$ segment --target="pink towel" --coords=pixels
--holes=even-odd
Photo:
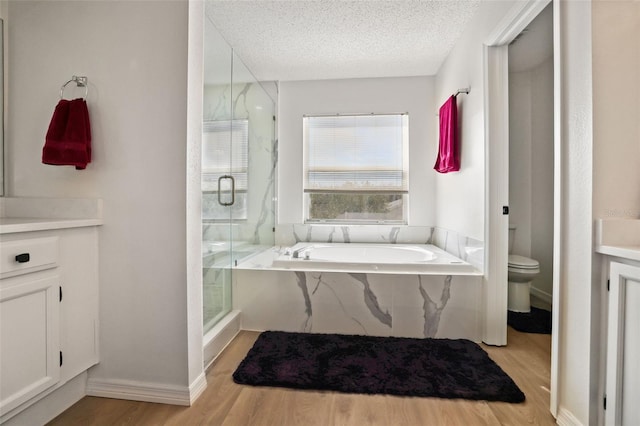
[[[439,111],[439,118],[440,122],[439,129],[439,151],[434,169],[441,173],[446,173],[460,170],[460,162],[459,143],[457,131],[457,108],[456,97],[452,95],[441,107]]]
[[[47,132],[42,153],[42,163],[53,165],[71,165],[80,170],[85,169],[87,164],[91,161],[91,134],[88,110],[85,99],[78,98],[73,100],[60,100],[55,109]]]

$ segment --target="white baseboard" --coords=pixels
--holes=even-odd
[[[206,373],[203,371],[191,384],[189,387],[190,399],[190,405],[192,405],[205,390],[207,386]]]
[[[30,401],[18,407],[0,418],[0,423],[4,426],[42,425],[47,423],[63,412],[85,396],[85,392],[87,379],[87,373],[83,372],[65,383],[53,388],[47,395],[36,401]]]
[[[143,382],[120,380],[105,380],[89,378],[87,385],[87,395],[92,396],[168,404],[175,405],[190,406],[192,402],[197,396],[192,397],[192,391],[202,393],[207,384],[203,373],[191,386],[182,386]]]
[[[559,426],[583,426],[583,424],[569,411],[564,408],[560,407],[558,411],[558,415],[556,421]]]
[[[530,294],[535,297],[549,304],[550,305],[552,305],[553,298],[552,295],[537,288],[532,286],[530,289]]]

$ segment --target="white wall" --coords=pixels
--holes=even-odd
[[[559,15],[560,36],[562,100],[561,121],[562,188],[561,219],[562,223],[559,301],[560,320],[558,330],[560,334],[558,369],[560,418],[580,424],[596,424],[601,418],[602,395],[598,390],[601,386],[598,370],[601,366],[603,336],[600,321],[604,299],[599,265],[594,261],[593,218],[622,217],[640,217],[639,122],[640,101],[638,76],[640,68],[638,28],[640,23],[640,6],[637,2],[597,0],[593,2],[559,2],[554,10]]]
[[[592,424],[590,406],[596,411],[603,397],[592,392],[593,364],[592,345],[600,345],[599,341],[592,340],[592,269],[593,242],[592,235],[593,220],[592,215],[592,161],[593,157],[592,112],[591,2],[567,2],[557,3],[554,12],[560,24],[560,39],[559,52],[562,57],[560,65],[560,81],[562,93],[560,142],[562,167],[560,208],[561,216],[559,287],[554,295],[554,303],[558,308],[559,322],[553,331],[559,333],[558,386],[558,416],[564,420],[573,419],[583,425]]]
[[[106,219],[101,234],[101,280],[102,360],[96,376],[168,383],[187,383],[184,207],[186,110],[186,2],[22,2],[10,3],[11,39],[10,87],[12,97],[8,126],[9,196],[30,196],[103,197]],[[562,253],[560,321],[559,408],[586,426],[594,418],[589,409],[600,405],[600,396],[593,392],[593,347],[601,344],[592,337],[592,309],[600,300],[592,297],[592,246],[592,218],[628,211],[632,217],[640,216],[638,152],[639,65],[637,51],[638,2],[597,1],[592,2],[560,2],[555,6],[560,12],[563,97],[563,154]],[[436,177],[436,225],[483,240],[484,153],[482,91],[482,39],[512,4],[508,2],[486,2],[436,77],[436,96],[425,93],[425,104],[437,106],[458,88],[471,85],[471,93],[460,100],[463,143],[462,172]],[[94,137],[94,162],[84,171],[41,165],[39,158],[46,130],[61,84],[73,75],[88,75],[91,93],[89,101]],[[302,132],[287,136],[294,156]],[[281,202],[281,212],[291,207]],[[426,116],[435,118],[435,110]]]
[[[531,203],[532,207],[531,226],[531,256],[540,262],[540,274],[532,284],[533,288],[541,292],[543,296],[551,298],[553,291],[553,186],[554,182],[553,171],[553,128],[553,61],[551,57],[532,71],[532,155],[531,159],[532,181]]]
[[[435,208],[436,226],[452,230],[484,242],[485,155],[484,124],[485,113],[484,103],[483,42],[513,5],[512,1],[482,2],[477,13],[441,67],[436,76],[434,100],[437,108],[452,94],[460,88],[470,87],[470,94],[458,96],[458,110],[461,144],[461,171],[435,176],[436,198]]]
[[[5,163],[3,141],[5,124],[7,120],[7,82],[6,77],[8,69],[6,60],[4,60],[8,55],[8,24],[7,20],[8,14],[8,4],[5,0],[0,3],[0,17],[3,21],[2,41],[3,56],[2,67],[2,80],[0,83],[0,91],[2,100],[2,104],[0,107],[0,118],[2,119],[2,123],[0,123],[0,167],[4,167]],[[5,187],[5,176],[4,169],[0,169],[0,195],[4,195]]]
[[[594,185],[594,218],[640,218],[640,108],[640,35],[637,31],[640,27],[640,2],[622,1],[597,1],[593,2],[593,37],[594,147]]]
[[[594,366],[598,364],[592,353],[593,346],[599,344],[593,337],[592,306],[599,301],[592,299],[592,171],[591,2],[557,2],[554,9],[561,29],[559,54],[561,58],[562,106],[562,132],[561,136],[563,176],[560,185],[562,189],[561,219],[563,226],[561,237],[559,305],[560,321],[556,329],[560,337],[558,367],[558,393],[559,415],[566,424],[590,424],[593,417],[589,407],[596,411],[601,401],[594,389]],[[482,42],[514,3],[510,2],[487,2],[482,4],[475,18],[439,71],[436,77],[436,98],[440,102],[460,87],[471,86],[471,95],[464,96],[460,103],[463,147],[462,170],[457,174],[437,176],[437,226],[448,228],[479,239],[483,239],[484,221],[484,145],[483,73]],[[608,26],[616,26],[616,19],[608,20]],[[637,70],[632,70],[628,76],[637,75]]]
[[[512,253],[530,257],[531,253],[532,178],[532,89],[531,72],[525,72],[509,73],[509,209],[509,224],[516,227],[513,237]]]
[[[188,63],[186,151],[186,262],[186,276],[188,360],[188,383],[192,385],[198,381],[206,383],[202,376],[204,372],[203,335],[202,237],[201,202],[201,159],[202,133],[204,70],[203,46],[205,42],[204,21],[204,2],[189,2],[188,29]],[[192,391],[190,397],[194,399],[201,394],[197,391]]]
[[[14,1],[9,4],[11,52],[9,75],[11,96],[8,126],[9,192],[11,196],[95,197],[104,199],[104,224],[100,233],[100,334],[101,362],[90,374],[96,380],[127,380],[149,384],[188,385],[199,372],[190,370],[189,362],[197,362],[198,356],[189,360],[188,337],[192,340],[190,350],[203,347],[188,330],[188,320],[197,322],[201,314],[187,309],[187,296],[201,309],[198,293],[187,293],[186,247],[187,55],[188,2],[179,1],[146,1],[140,2]],[[93,132],[93,161],[84,171],[41,164],[41,149],[60,86],[73,75],[87,76],[89,83],[88,104]]]
[[[513,246],[513,253],[534,258],[540,262],[540,273],[531,286],[542,293],[535,293],[550,301],[552,293],[553,241],[553,74],[553,58],[549,57],[545,62],[527,71],[509,73],[509,109],[510,131],[509,154],[509,216],[510,224],[517,225]]]
[[[436,173],[433,169],[437,152],[437,119],[433,94],[433,77],[384,78],[280,82],[279,111],[278,206],[278,223],[303,223],[303,163],[302,118],[304,114],[359,113],[388,113],[409,112],[409,174],[409,226],[432,226],[434,222],[435,195],[434,186]]]
[[[593,1],[592,12],[593,74],[593,215],[594,219],[630,218],[640,218],[640,78],[640,33],[640,3],[627,1],[604,1]],[[601,382],[594,399],[604,393],[604,365],[607,347],[597,342],[604,342],[606,337],[606,320],[607,310],[604,302],[607,296],[604,287],[604,275],[598,268],[601,264],[600,256],[595,257],[593,272],[593,297],[591,317],[597,323],[600,319],[600,333],[594,332],[593,362],[599,364],[600,374],[594,375],[594,379],[599,376]],[[598,419],[592,408],[592,419],[602,420],[602,412],[598,413]]]

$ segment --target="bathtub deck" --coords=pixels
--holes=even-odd
[[[350,273],[368,273],[402,275],[455,275],[482,276],[483,272],[465,261],[458,264],[448,264],[410,265],[389,264],[385,265],[369,264],[371,265],[345,263],[341,264],[330,263],[328,267],[303,261],[293,262],[287,264],[276,261],[282,256],[285,247],[276,246],[257,253],[244,259],[235,266],[233,270],[287,271],[291,272],[300,271]]]

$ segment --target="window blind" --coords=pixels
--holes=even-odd
[[[233,174],[235,181],[235,189],[241,191],[247,189],[248,151],[248,120],[205,121],[203,125],[202,161],[202,191],[217,191],[218,178],[223,175]]]
[[[303,118],[304,148],[304,192],[385,192],[404,193],[408,192],[408,114],[387,114],[385,115],[361,115],[307,116]]]

